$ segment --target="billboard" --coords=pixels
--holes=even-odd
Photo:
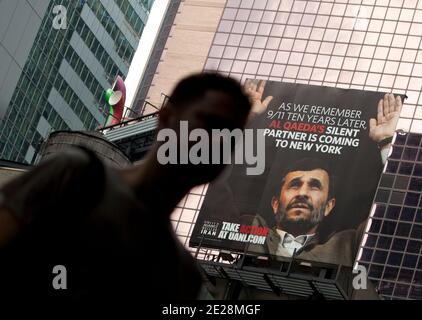
[[[300,259],[352,266],[355,258],[390,143],[395,130],[401,106],[402,97],[384,93],[268,81],[247,80],[245,86],[253,103],[253,112],[247,129],[260,129],[265,138],[265,149],[256,147],[256,138],[254,150],[265,150],[265,171],[259,175],[247,175],[245,165],[239,164],[230,165],[219,179],[210,184],[192,234],[189,245],[245,252],[252,254],[288,257],[294,256]]]

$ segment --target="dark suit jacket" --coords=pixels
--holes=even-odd
[[[358,250],[361,233],[360,230],[349,229],[335,233],[324,243],[320,243],[319,237],[317,235],[300,250],[297,252],[295,257],[302,260],[308,260],[318,262],[322,262],[334,264],[340,264],[344,266],[352,266]],[[260,254],[271,255],[275,255],[280,241],[280,237],[275,228],[270,230],[264,245],[249,244],[247,251]],[[241,221],[246,221],[250,219],[252,225],[264,227],[268,227],[265,221],[261,216],[250,217],[243,217]]]

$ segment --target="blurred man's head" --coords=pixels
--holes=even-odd
[[[178,83],[170,97],[168,103],[161,109],[158,129],[172,129],[177,133],[178,145],[180,146],[180,140],[184,138],[179,135],[181,121],[187,121],[189,132],[195,129],[200,128],[206,131],[211,135],[212,129],[227,129],[231,131],[235,129],[243,129],[250,111],[251,106],[248,97],[244,94],[240,83],[233,79],[214,73],[202,73],[187,77]],[[179,170],[189,172],[189,175],[195,178],[195,183],[204,183],[213,180],[225,167],[221,164],[200,164],[196,165],[182,165],[174,166]],[[195,143],[189,142],[189,148]],[[216,143],[211,140],[210,143]]]
[[[297,236],[303,234],[314,234],[318,226],[323,219],[330,214],[335,205],[335,198],[333,194],[333,180],[328,167],[326,163],[318,159],[305,158],[288,167],[284,173],[277,192],[273,197],[271,203],[277,224],[277,228]]]
[[[160,124],[162,128],[169,128],[178,129],[180,121],[189,121],[189,128],[202,128],[206,130],[227,128],[231,130],[237,128],[243,128],[251,107],[247,96],[244,94],[240,83],[233,79],[214,73],[200,73],[188,77],[180,81],[174,89],[167,103],[160,111]]]

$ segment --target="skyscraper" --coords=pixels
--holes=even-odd
[[[377,192],[358,259],[358,263],[366,267],[369,277],[377,286],[381,295],[386,299],[422,299],[422,261],[421,257],[422,239],[422,201],[421,197],[422,179],[422,150],[421,145],[422,135],[413,133],[398,133],[396,137],[391,154],[379,183]]]
[[[1,20],[0,29],[0,92],[2,97],[0,103],[0,158],[21,162],[31,163],[35,158],[40,143],[51,131],[64,129],[79,130],[91,130],[103,124],[108,115],[103,98],[104,91],[110,87],[117,75],[126,76],[154,0],[81,0],[77,1],[61,0],[43,1],[7,0],[0,3]]]

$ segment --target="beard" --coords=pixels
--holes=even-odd
[[[279,204],[278,209],[275,215],[275,218],[277,226],[281,226],[283,231],[285,231],[295,236],[306,234],[316,226],[319,225],[324,218],[324,215],[327,204],[325,201],[320,207],[316,208],[304,197],[297,197],[288,204],[286,208],[284,208]],[[287,216],[287,211],[297,206],[297,205],[306,206],[310,211],[309,217],[300,217],[296,219],[293,219]]]

